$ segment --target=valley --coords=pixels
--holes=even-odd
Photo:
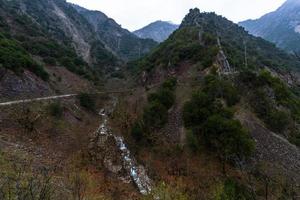
[[[63,0],[0,0],[0,200],[18,199],[23,200],[157,200],[297,200],[300,194],[300,60],[297,53],[256,36],[260,36],[230,21],[224,17],[211,12],[203,12],[196,8],[190,9],[179,26],[163,21],[157,21],[135,32],[128,31],[101,11],[90,10]],[[289,0],[283,5],[289,5],[297,0]]]

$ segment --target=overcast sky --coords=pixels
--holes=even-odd
[[[190,8],[198,7],[202,11],[213,11],[218,14],[222,15],[235,22],[237,22],[248,19],[254,19],[259,17],[266,13],[277,9],[285,0],[66,0],[75,3],[89,9],[102,11],[103,12],[110,17],[114,19],[125,28],[126,28],[132,31],[140,28],[154,21],[158,20],[171,21],[178,24],[182,21],[183,17],[187,14]]]

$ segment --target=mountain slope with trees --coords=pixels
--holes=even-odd
[[[274,44],[248,34],[243,28],[214,13],[203,13],[198,9],[191,9],[178,29],[167,39],[142,58],[124,65],[127,60],[145,53],[135,41],[146,41],[145,49],[155,44],[152,40],[141,40],[126,31],[102,13],[91,11],[69,4],[62,0],[16,0],[12,1],[0,0],[0,95],[19,97],[22,91],[27,91],[28,95],[39,95],[47,93],[64,93],[68,91],[80,93],[76,98],[71,98],[17,104],[0,108],[0,199],[91,199],[160,199],[189,200],[210,199],[215,200],[295,199],[299,196],[300,168],[300,121],[299,58],[277,48]],[[110,95],[95,93],[95,85],[103,89],[104,79],[115,83],[117,79],[111,75],[121,69],[131,75],[132,90],[121,91]],[[149,194],[141,195],[132,177],[147,177],[147,182],[152,188]],[[120,33],[124,43],[114,50],[115,41]],[[132,167],[130,161],[141,165]],[[111,32],[103,31],[104,26]],[[133,44],[131,52],[127,50]]]
[[[122,66],[129,60],[137,58],[145,54],[157,45],[155,41],[141,39],[121,27],[113,20],[101,13],[88,10],[68,3],[64,0],[47,0],[43,1],[35,0],[16,0],[12,1],[0,0],[0,22],[1,44],[1,62],[3,69],[15,72],[15,76],[2,70],[2,91],[19,91],[22,86],[27,86],[22,90],[27,91],[34,91],[34,85],[42,85],[45,90],[45,94],[49,94],[55,91],[59,91],[63,93],[72,92],[72,88],[81,88],[72,82],[77,80],[78,84],[83,83],[85,90],[87,85],[93,86],[93,84],[102,85],[111,75],[121,77]],[[28,78],[27,73],[22,73],[25,69],[38,78]],[[26,84],[18,84],[22,82],[22,76],[24,74],[23,80],[29,80]],[[68,71],[66,76],[62,77],[64,69]],[[14,92],[13,96],[18,96],[18,92]],[[31,85],[30,79],[34,80]],[[37,95],[42,94],[37,91]],[[96,26],[94,22],[99,23]],[[103,17],[102,21],[99,19]]]
[[[133,60],[138,58],[144,55],[157,45],[157,43],[150,39],[141,39],[136,36],[127,30],[123,28],[112,19],[108,17],[100,11],[94,11],[88,10],[78,6],[74,5],[74,7],[92,26],[98,38],[112,51],[121,58],[125,60]]]
[[[196,9],[192,9],[184,19],[181,25],[166,41],[162,43],[147,56],[135,62],[129,64],[128,68],[137,79],[137,85],[141,87],[138,94],[126,101],[123,105],[130,105],[127,101],[142,102],[135,106],[121,108],[132,114],[132,124],[131,128],[123,130],[123,134],[127,136],[132,146],[138,148],[138,157],[142,162],[149,163],[149,168],[157,179],[169,180],[167,184],[174,184],[171,180],[181,177],[178,191],[184,191],[193,199],[221,199],[225,196],[236,196],[232,199],[254,199],[266,197],[272,199],[288,198],[295,197],[300,191],[292,186],[300,180],[298,173],[300,169],[299,132],[299,116],[300,104],[298,75],[300,63],[296,56],[288,54],[277,48],[274,44],[249,34],[242,28],[226,19],[213,13],[203,13]],[[193,187],[198,181],[197,177],[206,183],[208,188],[215,187],[221,182],[220,192]],[[211,172],[219,172],[225,174],[229,180],[214,175],[220,182],[206,182]],[[212,159],[217,162],[217,169],[205,168],[208,164],[199,164],[199,159],[207,160]],[[232,187],[232,193],[228,191],[227,187]],[[270,189],[269,184],[273,184],[275,188]],[[263,184],[265,189],[259,189]],[[171,169],[167,173],[164,169]]]

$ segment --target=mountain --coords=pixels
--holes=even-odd
[[[124,30],[101,12],[90,11],[61,0],[0,0],[0,193],[0,199],[46,199],[50,200],[71,199],[172,199],[196,200],[203,199],[295,199],[299,196],[300,170],[300,60],[296,55],[287,53],[264,39],[251,35],[238,25],[214,13],[201,12],[196,8],[190,10],[177,30],[147,54],[137,60],[127,62],[130,56],[143,54],[142,48],[133,41],[145,42],[153,40],[142,40]],[[123,51],[113,46],[113,38],[119,35],[125,44],[133,45],[135,49]]]
[[[101,12],[91,11],[66,2],[65,0],[16,0],[12,1],[0,0],[0,8],[1,58],[0,62],[3,70],[1,73],[2,80],[1,85],[1,95],[8,94],[16,96],[23,91],[34,95],[34,90],[40,88],[36,95],[54,93],[55,91],[66,92],[72,92],[68,88],[76,88],[77,86],[71,83],[64,84],[62,83],[69,80],[58,81],[64,77],[56,77],[57,73],[62,74],[61,69],[65,69],[73,75],[82,80],[99,84],[112,74],[120,73],[119,71],[127,60],[135,59],[145,54],[155,47],[157,43],[149,39],[141,39],[124,29],[113,20],[109,18]],[[37,78],[21,77],[28,75],[27,70]],[[22,85],[22,80],[28,80],[28,83]],[[59,69],[61,72],[53,72],[53,69]],[[54,68],[60,66],[64,68]],[[6,92],[16,90],[16,92]],[[30,80],[36,80],[31,83]],[[59,88],[55,87],[60,84]]]
[[[136,35],[141,38],[150,38],[158,42],[162,42],[166,40],[179,26],[175,24],[169,22],[161,21],[156,21],[140,29],[133,32]]]
[[[175,70],[182,62],[187,61],[194,63],[201,62],[204,67],[207,67],[211,65],[211,60],[220,47],[224,53],[233,71],[234,70],[251,69],[253,70],[260,69],[267,67],[278,72],[299,71],[300,62],[296,56],[290,55],[279,49],[273,44],[259,37],[254,37],[246,32],[243,28],[229,21],[225,18],[217,16],[213,13],[199,13],[193,10],[183,21],[178,30],[173,33],[166,41],[158,46],[152,53],[141,60],[142,66],[146,67],[147,71],[159,66],[163,69],[171,68]],[[212,44],[210,49],[202,49],[203,44],[207,44],[205,43]]]
[[[249,20],[238,23],[242,26],[250,33],[256,36],[259,36],[265,39],[274,43],[279,47],[289,52],[300,52],[300,2],[297,0],[287,0],[282,6],[275,11],[265,15],[258,19],[254,20]]]
[[[123,28],[112,19],[107,17],[105,14],[99,11],[91,11],[75,5],[72,6],[92,25],[93,29],[96,33],[97,37],[112,51],[121,58],[125,60],[131,60],[136,59],[144,55],[157,45],[157,43],[150,39],[141,39],[136,36],[127,30]]]
[[[283,51],[270,42],[258,37],[252,36],[241,27],[225,18],[214,13],[201,12],[197,9],[192,9],[175,32],[147,56],[129,65],[134,77],[138,76],[137,87],[144,87],[145,95],[137,95],[133,102],[141,102],[142,107],[140,113],[132,127],[131,138],[135,142],[132,146],[144,147],[139,152],[150,152],[150,149],[164,149],[168,146],[184,145],[178,154],[168,161],[168,153],[164,156],[161,152],[153,153],[141,153],[139,158],[144,162],[153,163],[148,167],[165,178],[161,165],[169,169],[186,159],[187,161],[178,167],[183,174],[193,168],[186,165],[195,166],[195,170],[179,183],[183,192],[188,187],[187,196],[197,195],[193,199],[211,199],[210,192],[199,191],[194,187],[198,176],[202,182],[213,171],[211,167],[201,175],[197,175],[206,164],[198,165],[196,160],[215,157],[220,159],[221,163],[229,165],[223,165],[223,173],[229,169],[234,171],[241,170],[246,176],[242,175],[238,178],[231,174],[229,179],[245,189],[240,193],[236,190],[237,199],[257,199],[262,198],[261,194],[249,191],[258,191],[260,187],[260,177],[267,177],[275,181],[278,174],[286,180],[300,181],[299,171],[300,143],[299,127],[294,125],[299,123],[300,115],[299,76],[300,62],[298,58]],[[272,181],[277,189],[273,190],[271,199],[278,199],[289,196],[280,191],[281,185]],[[140,96],[147,96],[142,104]],[[230,187],[225,180],[223,187]],[[244,181],[250,177],[253,182]],[[226,191],[220,190],[222,194],[226,196]],[[291,186],[293,181],[285,182]],[[213,182],[209,187],[217,186]],[[171,154],[176,154],[174,149]],[[193,178],[195,182],[190,184]]]
[[[34,96],[38,96],[62,92],[71,92],[89,88],[91,88],[86,85],[90,85],[88,80],[94,80],[99,79],[99,74],[93,70],[103,68],[104,63],[96,65],[88,50],[89,48],[88,42],[84,38],[92,37],[90,33],[82,30],[90,30],[89,26],[77,12],[73,10],[68,10],[68,5],[63,1],[8,1],[0,0],[0,12],[1,54],[1,81],[0,79],[1,98],[18,98],[23,95]],[[110,52],[102,48],[103,52],[117,62],[117,60]],[[96,67],[92,68],[90,64],[95,64]],[[79,83],[76,85],[72,84],[75,82]],[[78,19],[76,21],[71,19]],[[111,62],[110,65],[115,64]]]

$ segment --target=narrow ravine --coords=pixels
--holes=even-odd
[[[122,166],[130,176],[135,185],[136,185],[138,189],[141,194],[146,195],[150,193],[151,191],[152,182],[151,179],[147,176],[145,168],[137,163],[137,162],[126,145],[123,137],[113,133],[109,127],[108,122],[108,116],[113,110],[116,103],[115,102],[114,100],[113,107],[109,108],[104,108],[100,110],[99,115],[102,117],[100,126],[95,134],[99,134],[103,136],[109,136],[113,137],[119,150],[120,150],[122,161]]]

